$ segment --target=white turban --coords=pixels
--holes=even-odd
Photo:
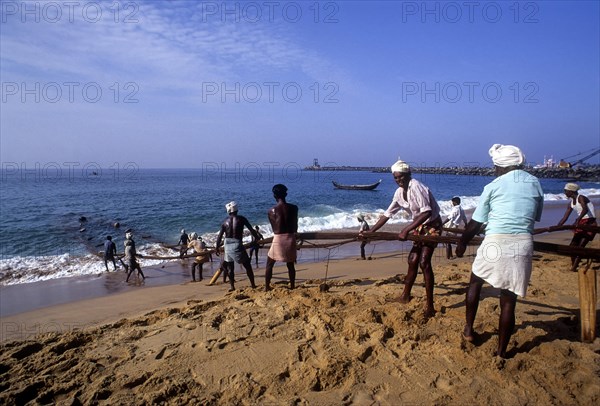
[[[398,160],[396,163],[391,166],[391,172],[393,173],[395,172],[406,173],[410,172],[410,168],[408,164],[402,160]]]
[[[521,150],[518,147],[510,145],[495,144],[490,148],[489,153],[495,166],[502,167],[506,167],[520,165],[525,162],[525,157]]]
[[[578,184],[574,183],[567,183],[564,188],[564,190],[575,192],[579,190],[580,188],[580,186]]]
[[[234,201],[229,202],[231,203],[226,204],[226,209],[228,214],[239,211],[238,210],[237,203]]]

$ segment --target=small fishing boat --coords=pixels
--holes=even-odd
[[[366,185],[346,185],[340,184],[334,181],[332,181],[333,184],[335,188],[339,189],[348,190],[373,190],[383,181],[381,180],[380,180],[375,183]]]

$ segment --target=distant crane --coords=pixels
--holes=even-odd
[[[583,157],[573,162],[567,164],[570,167],[581,164],[587,160],[591,158],[600,153],[600,148],[595,148],[589,151],[592,151]],[[564,161],[565,164],[567,159],[579,156],[586,152],[585,150],[584,152],[580,152],[576,154],[562,158],[561,159],[561,165]]]

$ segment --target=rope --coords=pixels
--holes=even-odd
[[[317,249],[321,248],[330,250],[345,244],[360,241],[366,241],[370,243],[377,241],[398,241],[398,234],[390,232],[376,232],[359,235],[355,232],[306,232],[304,233],[298,233],[297,237],[300,242],[297,248],[301,249],[313,248]],[[534,241],[534,250],[541,252],[567,256],[578,256],[583,259],[587,259],[600,260],[600,249],[575,247],[571,246],[545,242]],[[451,243],[456,244],[460,241],[460,237],[456,235],[434,236],[424,236],[408,235],[407,240],[411,241],[437,243]],[[187,254],[182,257],[178,256],[166,256],[146,255],[140,257],[142,258],[160,260],[174,260],[207,255],[217,252],[213,247],[201,253]],[[480,245],[483,240],[481,237],[475,237],[469,243],[469,245]],[[261,247],[272,242],[272,237],[258,241]],[[549,230],[550,232],[565,229],[571,229],[575,226],[563,226],[556,229]],[[325,241],[336,241],[331,243],[313,243],[308,240]],[[459,234],[465,230],[457,229],[450,229],[452,233]],[[546,229],[537,229],[538,233],[547,232]],[[244,244],[244,248],[248,248],[252,245],[250,244]]]

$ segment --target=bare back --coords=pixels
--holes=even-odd
[[[221,230],[225,237],[226,238],[233,238],[241,240],[243,237],[244,225],[251,229],[251,227],[248,221],[245,217],[237,215],[232,215],[226,218],[221,227]]]
[[[268,215],[274,234],[281,234],[296,233],[298,228],[298,207],[295,205],[287,203],[284,199],[279,199],[277,204],[269,210]]]

